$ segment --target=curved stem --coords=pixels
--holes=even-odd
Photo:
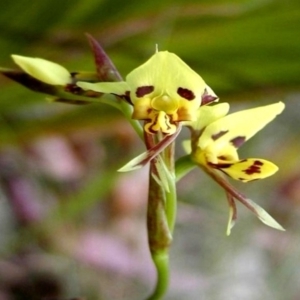
[[[139,121],[132,119],[132,115],[133,107],[127,103],[123,100],[121,100],[120,103],[121,110],[125,117],[129,122],[132,126],[141,139],[143,140],[144,138],[143,128],[139,122]]]
[[[151,296],[150,296],[145,300],[157,300],[162,299],[162,298],[165,294],[168,288],[169,280],[169,256],[167,251],[165,252],[152,253],[152,259],[155,265],[157,273],[157,283],[154,291]]]
[[[193,160],[192,160],[190,155],[185,155],[187,156],[180,157],[176,162],[175,175],[176,173],[176,181],[178,181],[197,166]]]
[[[174,146],[172,142],[159,156],[150,161],[149,195],[148,201],[147,222],[149,246],[153,262],[156,268],[157,276],[156,286],[152,294],[146,300],[157,300],[162,299],[168,289],[169,279],[169,248],[172,241],[172,234],[175,222],[176,212],[176,193],[174,169]],[[148,149],[153,147],[155,144],[155,138],[151,135],[145,133],[145,142]],[[169,189],[166,189],[164,185],[159,181],[166,178]],[[159,178],[160,180],[155,180],[155,178]]]

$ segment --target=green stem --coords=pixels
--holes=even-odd
[[[147,299],[148,300],[160,300],[167,291],[169,280],[169,257],[168,252],[172,239],[168,224],[168,221],[166,217],[165,206],[164,191],[160,185],[154,180],[153,176],[151,176],[152,172],[156,173],[156,167],[153,161],[150,164],[149,193],[147,217],[148,241],[152,259],[156,269],[157,276],[155,289]]]
[[[156,181],[151,174],[153,173],[158,174],[156,169],[155,162],[151,161],[150,166],[149,191],[148,201],[147,216],[148,241],[151,254],[153,256],[157,253],[166,252],[171,244],[172,238],[171,233],[169,229],[168,222],[165,211],[165,194],[163,189]]]
[[[166,212],[168,223],[169,229],[172,235],[174,230],[176,220],[177,210],[177,194],[176,187],[175,176],[173,182],[170,182],[169,184],[169,188],[170,192],[168,193],[166,193]]]
[[[165,294],[168,288],[169,280],[169,258],[168,251],[164,252],[152,253],[152,259],[155,265],[157,273],[157,283],[154,291],[151,296],[150,296],[145,300],[157,300],[162,299],[162,298]]]
[[[174,157],[174,142],[163,151],[160,158],[153,159],[150,164],[149,193],[147,219],[148,234],[149,246],[153,262],[156,268],[157,276],[156,286],[152,294],[146,300],[161,300],[167,291],[169,282],[169,248],[172,241],[172,235],[174,228],[177,207],[176,188]],[[167,180],[169,189],[167,190],[155,180],[152,174],[159,178],[158,165],[162,163],[161,158],[163,161],[164,167],[159,170],[165,170],[164,176]],[[156,142],[152,135],[145,134],[145,142],[148,149],[153,147],[155,143],[159,142],[160,136]]]
[[[193,160],[192,160],[190,155],[187,155],[180,158],[176,161],[176,172],[175,170],[176,177],[176,181],[178,181],[183,177],[197,166]]]
[[[177,193],[176,186],[175,165],[175,143],[172,143],[171,145],[167,147],[164,151],[164,160],[166,164],[168,170],[167,179],[168,177],[169,192],[165,192],[166,200],[166,214],[170,231],[172,235],[173,233],[176,219],[177,211]]]
[[[120,103],[121,110],[124,115],[126,118],[130,123],[136,132],[143,141],[144,137],[143,128],[139,122],[139,121],[132,119],[132,115],[133,107],[127,103],[126,104],[125,100],[121,100]]]

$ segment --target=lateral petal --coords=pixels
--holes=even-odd
[[[233,179],[243,181],[241,182],[246,182],[259,179],[262,179],[270,176],[277,172],[278,168],[275,164],[266,160],[255,158],[251,158],[245,159],[233,163],[214,165],[214,167],[220,170]]]
[[[122,96],[126,95],[126,92],[130,90],[129,85],[125,82],[122,81],[118,82],[102,82],[94,83],[82,82],[78,82],[75,84],[85,90],[89,90],[101,93],[112,94]]]
[[[208,125],[201,136],[198,144],[200,148],[205,149],[208,144],[213,143],[216,150],[220,149],[229,143],[238,148],[246,141],[249,139],[270,122],[279,114],[281,113],[285,106],[281,101],[277,103],[241,111],[223,117]]]
[[[65,85],[71,82],[71,75],[69,71],[62,66],[58,64],[44,59],[38,58],[34,58],[17,55],[11,55],[11,56],[15,63],[21,67],[26,73],[39,80],[45,83],[52,85]]]

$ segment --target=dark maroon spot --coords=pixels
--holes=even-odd
[[[228,132],[228,130],[226,131],[221,131],[216,134],[212,135],[211,137],[214,141],[218,139],[224,135]]]
[[[124,95],[118,95],[114,94],[114,95],[118,96],[122,99],[129,103],[130,105],[134,105],[133,104],[130,97],[130,91],[126,91]]]
[[[148,131],[153,134],[156,134],[158,132],[154,130],[153,129],[154,124],[148,127]]]
[[[127,104],[133,105],[132,100],[131,102],[130,91],[126,91],[125,94],[121,95],[116,94],[112,93],[112,95],[116,95],[115,96],[120,98],[126,101],[127,102],[129,103]]]
[[[79,72],[70,72],[71,77],[73,78],[77,77],[75,76],[79,74]]]
[[[142,97],[152,92],[153,92],[154,88],[154,86],[141,86],[143,87],[138,87],[136,90],[136,96],[138,97]]]
[[[165,116],[166,126],[167,124],[167,129],[170,130],[171,128],[171,126],[169,122],[167,121],[169,121],[167,116]]]
[[[231,165],[232,167],[232,163],[220,163],[216,164],[208,162],[208,164],[212,167],[216,169],[225,169],[230,167]]]
[[[65,91],[68,92],[72,93],[73,94],[81,94],[81,93],[83,90],[75,84],[71,83],[72,84],[67,84],[64,88]]]
[[[226,160],[227,158],[228,157],[222,155],[217,157],[217,158],[221,160]]]
[[[59,98],[55,98],[54,101],[56,102],[65,103],[79,105],[84,105],[88,104],[88,102],[83,100],[75,100]]]
[[[205,105],[212,102],[216,101],[219,98],[216,96],[208,94],[208,92],[206,88],[202,96],[202,100],[201,105]]]
[[[238,148],[245,142],[246,138],[245,136],[239,136],[234,138],[230,141],[235,148]]]
[[[261,167],[263,164],[263,163],[259,161],[255,161],[251,166],[244,170],[242,171],[249,175],[251,175],[255,173],[261,173]]]
[[[192,100],[195,99],[195,95],[194,94],[191,90],[184,88],[179,87],[177,90],[178,95],[179,95],[184,98],[188,100]]]
[[[264,163],[258,160],[256,160],[255,162],[254,160],[254,165],[258,166],[262,166],[263,164]]]

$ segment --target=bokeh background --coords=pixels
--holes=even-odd
[[[225,196],[221,189],[199,170],[193,171],[178,184],[179,202],[178,217],[171,255],[171,286],[165,299],[180,300],[265,300],[300,299],[300,166],[299,162],[300,66],[300,4],[298,0],[235,0],[230,1],[162,0],[143,1],[91,0],[47,0],[39,1],[14,0],[0,2],[0,66],[15,68],[9,54],[17,54],[40,57],[57,62],[74,71],[94,69],[93,59],[84,34],[88,32],[99,40],[123,76],[153,55],[156,43],[160,49],[175,52],[205,79],[223,101],[230,102],[232,111],[282,101],[287,104],[284,113],[240,149],[241,157],[262,157],[275,162],[281,169],[276,175],[268,179],[247,184],[234,183],[239,189],[270,212],[287,230],[283,233],[267,227],[240,205],[238,222],[229,238],[225,234],[228,210]],[[46,102],[44,95],[35,93],[0,76],[0,300],[72,299],[103,300],[138,300],[147,297],[154,285],[156,275],[148,253],[145,220],[147,196],[147,168],[127,174],[120,174],[115,171],[134,156],[144,150],[144,146],[119,113],[107,106],[94,104],[82,106]],[[183,153],[178,142],[178,157]],[[188,134],[184,131],[181,138]]]

